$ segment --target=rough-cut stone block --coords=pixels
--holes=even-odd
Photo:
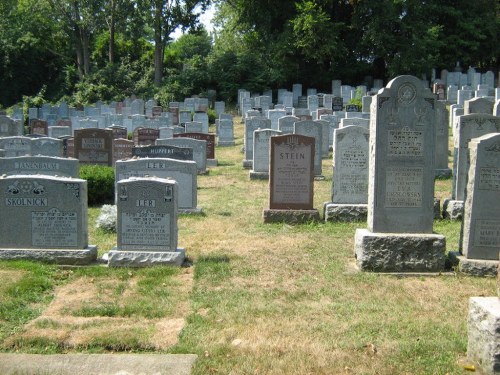
[[[446,199],[443,203],[443,209],[442,214],[444,219],[457,220],[463,220],[464,201],[448,199]]]
[[[178,248],[177,251],[162,252],[154,251],[149,252],[147,251],[127,251],[111,250],[108,254],[108,266],[113,267],[145,267],[159,265],[173,265],[180,266],[183,264],[185,257],[185,249]]]
[[[496,276],[498,269],[499,261],[494,260],[474,259],[469,259],[463,256],[458,256],[459,264],[458,270],[463,273],[468,274],[474,276]]]
[[[366,229],[357,229],[355,236],[355,243],[354,247],[357,265],[362,270],[380,272],[436,272],[444,270],[445,266],[445,248],[446,242],[444,236],[436,234],[419,234],[375,233],[371,232]]]
[[[325,222],[331,221],[332,222],[347,222],[362,221],[366,221],[367,217],[367,204],[345,204],[325,203],[324,208],[324,216]]]
[[[468,330],[468,341],[467,354],[468,358],[479,364],[483,374],[498,374],[500,371],[500,301],[498,297],[472,297],[469,301]]]
[[[284,222],[292,224],[297,224],[320,220],[319,212],[315,209],[311,210],[289,210],[269,209],[265,209],[263,212],[264,223],[273,223]]]
[[[39,261],[63,265],[87,265],[96,261],[98,252],[96,245],[90,245],[84,249],[4,249],[0,249],[0,259],[5,260],[24,260]]]

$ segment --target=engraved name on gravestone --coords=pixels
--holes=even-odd
[[[471,259],[498,260],[498,254],[500,246],[500,134],[494,133],[475,138],[470,143],[470,165],[467,188],[467,195],[464,210],[464,217],[462,253],[466,258]]]
[[[178,205],[179,209],[192,210],[197,210],[197,169],[195,161],[168,159],[170,158],[146,158],[144,159],[135,159],[123,161],[117,161],[115,165],[116,181],[118,181],[132,177],[140,177],[155,176],[161,178],[171,178],[177,181],[179,188],[179,194]],[[168,147],[166,146],[156,146],[159,147]]]
[[[180,134],[174,134],[174,138],[183,138],[181,137],[189,138],[197,140],[205,141],[206,143],[206,159],[208,160],[215,159],[215,135],[213,134],[199,133],[182,133]]]
[[[40,156],[18,156],[20,157],[0,158],[0,173],[6,175],[17,175],[22,174],[27,175],[38,174],[58,176],[78,178],[79,174],[79,165],[78,160],[58,157]]]
[[[40,249],[70,249],[74,250],[89,249],[88,243],[87,220],[87,181],[79,179],[41,175],[32,176],[24,175],[17,175],[13,176],[0,177],[0,220],[2,224],[0,228],[0,247],[7,251],[0,251],[4,255],[9,253],[9,249],[21,249],[25,250]],[[98,252],[94,246],[92,251],[88,254],[87,263],[96,258]],[[59,255],[52,253],[51,257],[57,262],[63,263],[70,260],[56,260]],[[22,252],[16,252],[17,257],[23,257]],[[22,235],[19,235],[19,228],[23,228]],[[61,251],[61,257],[68,254]],[[37,258],[47,260],[44,256]],[[29,254],[33,252],[25,251]]]
[[[30,119],[31,130],[31,134],[35,134],[48,135],[48,125],[47,121],[36,119],[32,119],[31,121]]]
[[[130,140],[119,138],[121,139],[113,139],[113,164],[115,164],[117,160],[126,160],[132,158],[133,154],[132,151],[134,147],[134,144],[132,140]]]
[[[339,204],[366,204],[368,200],[369,142],[369,130],[363,127],[355,126],[349,126],[339,129],[335,129],[334,134],[333,171],[332,202]]]
[[[420,80],[411,76],[401,76],[394,79],[373,98],[371,111],[370,164],[368,211],[368,229],[372,232],[391,233],[432,233],[433,224],[434,184],[434,153],[428,150],[434,150],[435,138],[435,97],[429,90],[424,88]]]
[[[4,157],[13,157],[18,156],[31,155],[31,138],[20,136],[13,136],[7,137],[0,138],[0,149],[4,149]]]
[[[270,201],[269,205],[270,209],[298,210],[313,210],[314,163],[315,147],[315,138],[294,134],[271,137],[270,172]]]
[[[153,145],[155,146],[150,146],[134,147],[132,150],[132,155],[141,158],[169,158],[179,160],[193,160],[193,153],[192,149],[173,146],[161,145]]]
[[[81,163],[103,165],[112,166],[112,153],[113,149],[112,145],[113,135],[111,130],[107,129],[97,129],[94,128],[90,129],[75,129],[74,134],[74,157],[78,159]]]

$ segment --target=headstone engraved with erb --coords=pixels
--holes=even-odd
[[[87,182],[81,179],[43,175],[14,175],[0,177],[0,247],[0,259],[19,259],[38,260],[60,264],[89,264],[97,259],[97,246],[88,245],[87,216]]]
[[[171,264],[181,266],[185,257],[185,250],[177,248],[178,236],[177,220],[178,210],[177,204],[178,198],[178,184],[173,180],[153,177],[123,179],[117,183],[117,246],[108,253],[108,265],[112,267],[126,266],[131,267],[140,267]]]
[[[263,216],[265,223],[277,222],[300,223],[319,220],[319,212],[313,207],[314,185],[314,167],[315,141],[313,137],[292,134],[288,135],[273,136],[270,139],[270,166],[269,170],[270,176],[270,194],[269,209],[264,209]]]
[[[355,253],[358,267],[363,270],[381,272],[410,272],[439,271],[445,268],[445,236],[433,234],[434,204],[434,182],[435,172],[434,159],[435,131],[435,97],[422,83],[418,78],[411,76],[400,76],[392,80],[372,98],[370,125],[370,149],[368,195],[368,229],[357,229],[355,237]]]

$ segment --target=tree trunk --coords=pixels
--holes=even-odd
[[[163,75],[163,53],[164,51],[162,33],[163,30],[162,25],[162,0],[156,0],[155,3],[154,31],[154,40],[155,44],[154,59],[154,85],[158,87],[161,83]]]
[[[110,64],[113,64],[115,59],[115,18],[116,4],[116,0],[111,0],[111,10],[109,28],[109,34],[110,34],[108,54]]]
[[[79,77],[81,79],[83,78],[85,74],[84,69],[84,63],[83,52],[80,35],[80,31],[78,27],[76,25],[74,31],[75,47],[76,59]]]
[[[90,70],[90,55],[89,36],[87,30],[83,29],[82,30],[81,36],[82,42],[83,62],[84,73],[85,75],[89,74]]]

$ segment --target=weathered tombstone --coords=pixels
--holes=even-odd
[[[371,110],[369,175],[368,192],[368,229],[357,229],[355,237],[355,252],[357,264],[360,269],[380,272],[439,271],[443,269],[445,264],[445,237],[433,233],[434,205],[434,180],[435,176],[434,153],[427,151],[435,149],[435,98],[429,89],[423,87],[422,83],[418,78],[411,76],[399,76],[389,82],[387,86],[373,97]]]
[[[270,138],[270,192],[269,209],[264,209],[263,216],[265,223],[285,221],[285,222],[298,223],[319,220],[319,212],[313,207],[314,187],[314,168],[315,142],[314,138],[295,134],[276,136]]]
[[[22,123],[19,122],[14,120],[9,117],[4,115],[0,115],[0,137],[21,136],[23,132],[23,128]]]
[[[332,100],[332,111],[335,112],[342,111],[343,109],[343,102],[342,97],[338,96],[334,96]]]
[[[0,173],[3,175],[30,175],[37,174],[57,176],[79,178],[79,165],[78,160],[65,158],[45,156],[20,156],[18,157],[6,157],[0,159]]]
[[[447,88],[447,98],[446,98],[449,103],[453,104],[457,103],[458,88],[454,83],[453,85],[449,85]],[[450,72],[449,76],[451,74]]]
[[[99,127],[99,122],[96,120],[89,118],[78,118],[76,122],[76,126],[72,127],[76,130],[79,129],[98,129]]]
[[[48,129],[48,136],[52,138],[58,138],[67,136],[71,136],[72,131],[70,126],[53,126],[49,128]]]
[[[144,115],[145,111],[144,106],[144,101],[140,99],[135,99],[130,105],[131,111],[131,115]]]
[[[293,103],[293,105],[295,108],[298,104],[298,100],[302,95],[302,90],[303,92],[302,85],[303,84],[293,84],[292,87]]]
[[[194,121],[192,122],[187,122],[184,124],[185,132],[188,133],[204,133],[204,128],[202,123],[200,122]]]
[[[207,133],[208,135],[209,129],[209,121],[208,114],[205,112],[195,112],[193,116],[193,122],[198,122],[202,124],[202,129],[201,133]],[[188,132],[187,128],[185,132]]]
[[[358,118],[360,117],[355,117],[353,118],[344,118],[340,119],[340,123],[339,128],[342,128],[348,126],[358,126],[363,127],[369,130],[370,122],[368,119]]]
[[[454,143],[454,154],[453,177],[452,194],[451,199],[446,199],[443,204],[443,217],[451,219],[460,219],[462,218],[467,182],[467,177],[470,165],[469,160],[469,144],[470,140],[487,134],[500,132],[500,118],[495,116],[481,113],[458,116],[458,128]]]
[[[293,132],[293,127],[294,123],[299,121],[301,120],[297,117],[293,116],[282,116],[278,121],[278,130],[283,134],[292,134]]]
[[[245,121],[244,146],[244,153],[243,168],[249,169],[252,168],[253,154],[253,135],[255,130],[260,129],[271,129],[271,122],[269,119],[257,118],[246,118]]]
[[[441,101],[436,101],[435,105],[436,109],[436,129],[435,152],[435,158],[436,178],[447,178],[452,176],[452,170],[448,166],[448,156],[449,150],[448,148],[449,136],[448,119],[449,115],[446,107]]]
[[[324,160],[325,159],[329,157],[329,148],[330,150],[329,137],[330,125],[328,121],[324,120],[315,120],[314,122],[320,125],[321,130],[322,134],[322,140],[321,138],[322,143],[321,148],[321,156]]]
[[[463,256],[459,258],[459,269],[466,273],[482,276],[488,275],[495,276],[498,266],[500,242],[500,133],[492,133],[470,140],[470,167],[468,175],[467,190],[464,212],[464,220],[462,230],[462,242],[460,251]]]
[[[477,113],[483,113],[491,115],[493,114],[493,110],[494,102],[488,99],[484,98],[475,98],[470,100],[466,100],[464,103],[464,115],[467,115]]]
[[[306,108],[293,108],[292,115],[299,118],[300,121],[307,121],[311,120],[312,122],[312,116],[310,111]]]
[[[48,125],[47,121],[36,119],[31,119],[30,122],[31,130],[31,134],[49,135],[48,134]]]
[[[215,156],[215,134],[197,133],[183,133],[181,134],[174,134],[174,138],[181,137],[191,138],[197,140],[201,140],[206,142],[206,159],[207,166],[217,166],[218,162]]]
[[[196,163],[199,175],[207,172],[207,141],[201,140],[185,137],[174,137],[176,138],[158,139],[156,141],[156,145],[163,145],[179,147],[192,149],[193,155],[193,159]]]
[[[133,133],[133,137],[134,145],[137,146],[143,146],[154,145],[157,138],[158,140],[159,136],[159,129],[145,128],[136,128]]]
[[[63,142],[61,139],[46,137],[42,138],[32,139],[31,144],[31,155],[35,156],[37,155],[59,157],[64,157],[63,150]]]
[[[174,130],[173,127],[160,127],[159,130],[159,139],[172,138],[174,134]]]
[[[300,121],[294,123],[294,134],[315,138],[314,157],[314,175],[319,177],[322,176],[322,126],[314,121]]]
[[[112,145],[113,135],[111,130],[105,129],[76,129],[74,132],[75,135],[74,140],[74,157],[80,161],[80,163],[112,166],[112,155],[113,149]]]
[[[214,105],[214,109],[216,113],[216,117],[217,117],[221,116],[219,115],[225,112],[225,102],[223,101],[216,101]]]
[[[269,110],[267,116],[268,118],[271,122],[271,128],[274,130],[278,130],[278,123],[279,119],[287,115],[285,110],[272,109],[274,110]]]
[[[465,90],[461,89],[463,90],[458,90],[457,95],[457,104],[463,106],[465,102],[466,101],[471,100],[473,97],[474,92],[471,90]]]
[[[331,203],[325,203],[324,208],[324,215],[325,221],[364,221],[367,217],[368,187],[369,145],[369,130],[363,127],[355,126],[349,126],[339,129],[335,129],[334,134],[333,159],[333,172],[332,199]]]
[[[87,182],[81,179],[40,175],[14,175],[0,178],[0,248],[0,259],[20,259],[39,260],[61,264],[89,264],[97,259],[97,246],[88,246],[87,217]]]
[[[328,130],[328,146],[329,150],[332,147],[333,143],[333,131],[339,127],[338,117],[335,115],[321,115],[319,120],[327,121],[329,129]]]
[[[134,147],[133,141],[127,139],[119,138],[117,139],[113,139],[113,165],[115,165],[116,161],[121,160],[126,160],[132,158],[133,154],[132,151]]]
[[[307,98],[307,107],[312,113],[312,111],[316,111],[319,107],[319,100],[317,95],[309,95]]]
[[[234,134],[234,127],[232,119],[230,120],[220,118],[217,128],[218,138],[218,146],[222,147],[233,146],[235,145]]]
[[[179,113],[179,124],[183,124],[187,122],[191,122],[192,120],[191,112],[190,111],[182,110]]]
[[[127,127],[116,125],[112,125],[107,128],[108,129],[109,129],[112,131],[113,135],[113,139],[127,139],[128,137]]]
[[[117,161],[115,165],[116,176],[115,179],[117,182],[131,177],[148,177],[170,178],[176,180],[179,187],[178,206],[180,211],[186,213],[200,213],[201,209],[197,208],[197,170],[196,163],[192,160],[178,160],[167,158],[141,158],[122,161]],[[116,200],[118,201],[120,192],[117,188],[117,195]],[[152,147],[168,147],[166,146],[149,146]]]
[[[3,149],[5,157],[13,157],[18,156],[31,155],[31,143],[32,139],[27,137],[21,136],[12,136],[0,138],[0,149]]]
[[[108,266],[113,267],[140,267],[160,265],[182,265],[185,258],[185,250],[177,248],[178,238],[177,218],[178,214],[178,198],[179,192],[178,185],[174,180],[151,177],[123,179],[117,183],[118,194],[117,207],[117,246],[108,253]]]
[[[269,165],[270,143],[270,138],[273,136],[280,135],[281,131],[270,129],[259,129],[254,131],[253,144],[253,158],[252,169],[249,173],[250,179],[269,179]]]

